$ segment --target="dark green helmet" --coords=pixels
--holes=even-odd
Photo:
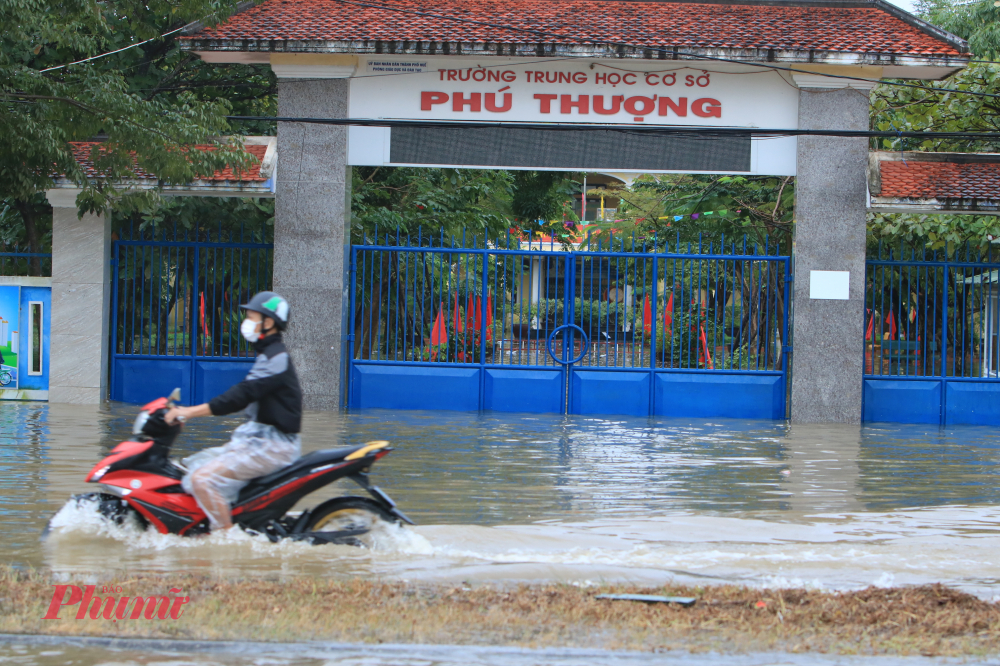
[[[257,312],[274,320],[275,324],[279,330],[284,330],[287,326],[290,312],[288,303],[283,297],[274,292],[268,291],[257,293],[247,304],[240,305],[241,309]]]

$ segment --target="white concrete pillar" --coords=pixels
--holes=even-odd
[[[860,423],[861,416],[863,361],[864,290],[866,251],[866,232],[868,140],[863,138],[806,136],[798,137],[794,245],[791,419],[797,423]],[[868,130],[869,121],[869,91],[878,81],[835,80],[818,76],[797,74],[793,77],[800,89],[799,128],[804,129]],[[816,272],[849,274],[849,297],[843,300],[811,294],[810,283]]]
[[[91,214],[78,216],[76,202],[77,190],[57,189],[47,191],[48,199],[53,208],[52,245],[52,306],[51,319],[49,401],[55,403],[97,404],[108,398],[108,371],[111,295],[110,251],[111,241],[110,217]]]
[[[279,160],[277,164],[273,288],[288,300],[291,308],[290,321],[285,339],[298,372],[306,408],[336,410],[341,405],[343,384],[341,375],[346,347],[346,323],[349,317],[349,271],[351,171],[347,163],[347,127],[279,121],[277,132]],[[349,86],[347,78],[283,78],[288,72],[276,68],[279,77],[278,90],[279,116],[347,118]],[[314,73],[307,68],[303,71],[294,68],[290,74],[304,76]]]

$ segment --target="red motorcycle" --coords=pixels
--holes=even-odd
[[[369,483],[368,474],[373,464],[392,450],[386,441],[375,441],[360,446],[316,451],[303,456],[289,466],[268,475],[254,479],[242,490],[232,508],[232,521],[248,532],[265,534],[273,543],[283,539],[303,540],[314,544],[331,543],[361,545],[358,537],[370,531],[379,520],[391,523],[413,523],[380,488]],[[146,529],[151,525],[159,532],[190,536],[208,532],[208,519],[193,497],[182,489],[181,480],[188,470],[169,458],[170,449],[181,429],[181,424],[167,424],[165,414],[181,396],[178,388],[170,396],[155,400],[142,407],[133,427],[134,440],[121,442],[86,477],[86,482],[99,483],[105,492],[74,496],[77,503],[97,501],[100,514],[120,525],[133,518]],[[303,496],[346,476],[367,491],[370,497],[338,497],[294,515],[288,513]]]

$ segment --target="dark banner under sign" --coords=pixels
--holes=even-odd
[[[582,131],[509,128],[467,128],[395,127],[391,129],[390,162],[395,164],[470,165],[489,167],[568,169],[734,172],[751,171],[751,135],[718,137],[662,135],[593,130]]]

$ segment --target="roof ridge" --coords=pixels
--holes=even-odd
[[[505,0],[302,0],[266,0],[259,4],[241,3],[242,12],[210,28],[191,29],[181,39],[184,48],[207,51],[368,53],[404,55],[414,48],[417,55],[435,55],[440,47],[443,55],[472,55],[480,50],[486,55],[528,55],[533,48],[542,53],[571,47],[565,54],[592,57],[633,57],[648,58],[663,49],[773,50],[795,55],[778,56],[799,60],[805,52],[879,54],[875,61],[861,64],[883,64],[889,55],[964,57],[970,52],[965,41],[882,0]],[[743,18],[734,18],[734,11],[713,12],[708,5],[735,9]],[[603,12],[590,9],[599,2]],[[422,52],[421,44],[429,45],[429,52]],[[517,49],[498,48],[513,43]],[[470,53],[462,44],[475,45]],[[854,13],[838,17],[839,10]]]

